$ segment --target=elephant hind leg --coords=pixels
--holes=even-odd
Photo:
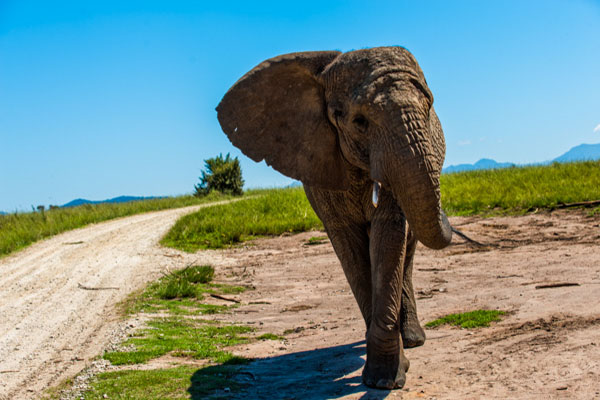
[[[413,260],[417,243],[415,236],[410,232],[408,236],[406,254],[404,262],[403,282],[402,295],[400,314],[400,329],[404,348],[411,348],[420,346],[424,344],[426,337],[425,333],[418,320],[416,303],[412,281]]]

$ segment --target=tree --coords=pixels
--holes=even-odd
[[[237,157],[231,158],[229,153],[224,157],[220,154],[214,158],[205,159],[205,170],[202,171],[199,184],[195,186],[195,195],[199,197],[204,196],[214,190],[227,194],[237,195],[241,195],[243,192],[244,179],[243,181],[240,163]]]

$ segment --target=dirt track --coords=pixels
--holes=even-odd
[[[157,246],[158,239],[178,217],[192,208],[133,216],[69,232],[34,245],[0,262],[0,398],[34,398],[48,386],[81,370],[105,345],[112,331],[120,325],[114,312],[114,304],[167,268],[181,267],[192,260],[215,264],[219,281],[250,285],[256,288],[239,296],[243,303],[234,313],[215,316],[220,319],[253,325],[260,331],[279,334],[292,329],[284,341],[262,341],[235,348],[237,354],[260,358],[237,377],[246,385],[246,398],[349,399],[410,398],[466,399],[489,398],[598,398],[600,390],[600,217],[587,217],[583,211],[561,212],[515,218],[451,218],[451,222],[476,240],[498,246],[480,250],[466,245],[459,239],[447,249],[436,252],[420,247],[416,256],[414,276],[420,316],[423,322],[445,314],[480,308],[497,308],[511,312],[500,324],[473,332],[451,328],[427,330],[428,339],[423,347],[406,351],[411,363],[405,390],[388,392],[367,389],[359,383],[364,354],[364,324],[329,242],[306,247],[308,237],[322,235],[317,232],[256,241],[252,246],[224,251],[210,251],[187,255]],[[538,285],[569,281],[580,286],[536,289]],[[79,285],[106,290],[83,290]]]
[[[158,240],[181,215],[196,210],[199,206],[149,213],[105,222],[62,234],[35,244],[20,252],[0,260],[0,399],[37,398],[45,388],[79,372],[92,358],[100,354],[111,332],[118,327],[118,320],[113,307],[128,294],[156,277],[168,267],[182,267],[180,258],[168,257],[176,252],[158,246]]]

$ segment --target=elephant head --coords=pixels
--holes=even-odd
[[[413,56],[402,47],[382,47],[342,53],[334,51],[291,53],[266,60],[244,75],[226,94],[217,108],[219,122],[232,143],[255,161],[265,161],[277,170],[308,185],[331,190],[346,190],[351,186],[349,169],[354,167],[366,171],[372,179],[393,193],[417,238],[429,248],[443,248],[450,243],[452,233],[450,224],[441,208],[439,182],[445,150],[442,128],[433,108],[433,98],[421,70]]]

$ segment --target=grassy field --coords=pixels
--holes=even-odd
[[[559,204],[600,199],[600,161],[585,162],[526,167],[517,167],[497,170],[473,171],[441,175],[441,186],[443,206],[448,215],[488,215],[508,214],[519,215],[535,209],[549,209]],[[309,204],[302,188],[256,190],[245,192],[248,199],[240,202],[208,208],[182,218],[164,238],[161,244],[189,251],[211,248],[221,248],[260,236],[278,235],[284,232],[296,232],[323,228]],[[179,207],[210,202],[228,198],[214,193],[202,199],[189,196],[115,204],[88,205],[64,209],[49,210],[43,213],[25,213],[0,216],[0,257],[22,248],[40,239],[89,224],[148,211]]]
[[[442,202],[448,215],[474,215],[523,214],[530,210],[552,208],[558,204],[600,199],[600,162],[582,162],[564,164],[445,174],[441,180]],[[321,229],[322,225],[309,205],[302,188],[293,188],[253,192],[257,197],[240,202],[208,208],[181,218],[162,241],[164,245],[188,251],[211,248],[221,248],[260,236],[280,234],[284,232],[297,232],[312,229]]]
[[[0,215],[0,257],[23,248],[34,242],[65,231],[75,229],[92,223],[96,223],[115,218],[151,211],[188,206],[227,199],[228,197],[214,193],[206,197],[200,198],[189,196],[185,196],[112,204],[84,205],[75,207],[52,209],[44,212],[18,213],[14,214]]]
[[[246,194],[253,197],[243,201],[211,207],[183,217],[179,220],[161,242],[164,245],[188,251],[211,248],[221,248],[260,236],[271,235],[278,235],[285,232],[300,232],[312,229],[321,229],[322,225],[312,209],[305,195],[303,188],[289,188],[254,191],[250,191]]]
[[[600,199],[600,162],[595,161],[572,163],[556,163],[545,166],[515,167],[505,169],[463,172],[442,175],[441,186],[443,206],[448,215],[501,214],[522,214],[530,210],[552,208],[558,204],[594,200]]]

